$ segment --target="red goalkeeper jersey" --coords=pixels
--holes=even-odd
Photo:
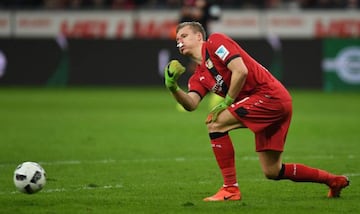
[[[227,64],[233,59],[237,57],[241,57],[248,70],[248,75],[241,91],[235,101],[238,101],[248,96],[255,94],[260,94],[274,98],[277,98],[285,100],[292,100],[288,92],[285,88],[270,72],[254,59],[233,40],[224,34],[214,33],[209,37],[207,41],[203,43],[202,50],[202,56],[203,60],[201,64],[197,66],[195,71],[189,80],[188,89],[190,91],[198,93],[202,98],[210,91],[224,97],[226,94],[230,84],[231,75],[231,71],[227,68]]]

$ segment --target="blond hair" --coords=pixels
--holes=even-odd
[[[204,28],[200,23],[195,21],[190,21],[192,22],[183,22],[179,24],[178,25],[176,29],[176,33],[178,33],[179,30],[187,26],[191,26],[190,27],[193,31],[193,32],[197,33],[195,32],[200,32],[202,34],[203,40],[206,40],[206,32]]]

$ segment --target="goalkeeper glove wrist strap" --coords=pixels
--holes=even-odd
[[[179,86],[176,84],[167,88],[173,93],[178,92],[176,91],[180,90]]]
[[[235,100],[228,95],[227,94],[224,100],[224,103],[228,106],[230,106],[234,101]]]

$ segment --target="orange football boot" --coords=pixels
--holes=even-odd
[[[226,201],[241,200],[241,194],[239,188],[236,186],[233,186],[229,187],[222,187],[215,195],[202,199],[205,201]]]
[[[340,197],[341,190],[349,185],[350,181],[349,181],[348,177],[344,176],[336,176],[336,177],[332,179],[328,185],[330,188],[330,189],[327,196],[329,197],[327,198],[335,198]]]

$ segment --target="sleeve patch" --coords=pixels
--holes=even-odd
[[[222,44],[215,52],[215,53],[218,57],[224,61],[229,54],[229,52]]]

